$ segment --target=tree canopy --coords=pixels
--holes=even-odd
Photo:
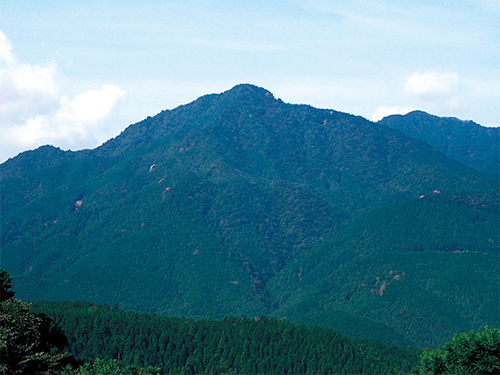
[[[12,279],[4,268],[0,269],[0,302],[7,300],[11,298],[15,295],[14,291],[12,289],[12,285],[11,283]]]
[[[421,355],[419,364],[413,373],[418,374],[449,374],[492,375],[500,373],[500,330],[487,326],[481,331],[471,331],[467,333],[456,333],[450,340],[446,342],[441,350],[437,349],[424,350]]]
[[[11,278],[6,271],[1,269],[2,299],[0,303],[0,374],[13,374],[17,373],[32,374],[36,373],[53,374],[60,373],[65,366],[76,365],[76,360],[64,350],[68,345],[68,341],[61,328],[54,320],[42,313],[34,313],[29,308],[29,304],[12,297],[16,294],[11,290]]]

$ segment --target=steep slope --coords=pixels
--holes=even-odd
[[[475,169],[493,174],[497,176],[500,172],[500,156],[498,151],[500,147],[500,128],[492,128],[484,127],[472,121],[463,121],[456,118],[434,116],[421,111],[413,111],[403,116],[399,115],[388,116],[377,123],[396,129],[408,135],[422,140],[438,149],[446,155],[463,163]]]
[[[500,326],[499,273],[499,192],[487,194],[449,194],[438,193],[372,210],[356,217],[330,238],[288,264],[285,268],[269,285],[269,290],[279,305],[275,315],[304,322],[303,313],[311,322],[322,323],[345,333],[353,328],[348,323],[344,329],[336,324],[346,318],[328,320],[329,315],[335,316],[337,310],[381,322],[395,329],[396,333],[412,339],[413,345],[423,347],[440,346],[455,331],[466,332],[489,324],[496,327]]]
[[[285,266],[330,236],[351,217],[376,207],[440,190],[444,192],[493,190],[496,185],[464,165],[447,157],[425,143],[394,130],[345,113],[284,103],[264,89],[249,85],[240,85],[224,93],[204,96],[191,103],[146,119],[129,127],[120,135],[94,150],[67,154],[50,146],[22,154],[2,164],[2,265],[15,278],[17,294],[23,299],[75,300],[82,299],[98,303],[118,304],[121,308],[163,314],[201,317],[268,313],[277,307],[279,293],[267,286]]]

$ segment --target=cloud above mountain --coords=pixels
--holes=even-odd
[[[63,85],[63,78],[59,75],[56,62],[52,61],[44,65],[36,65],[20,62],[12,52],[11,44],[4,33],[0,30],[0,130],[2,134],[0,141],[0,163],[13,154],[44,144],[51,144],[66,149],[78,149],[96,146],[103,141],[100,132],[105,133],[106,121],[116,108],[118,104],[126,95],[125,91],[115,85],[104,85],[100,88],[90,90],[77,94],[71,94],[71,89]]]
[[[460,81],[458,74],[454,73],[447,73],[426,72],[422,73],[415,73],[408,77],[406,82],[405,91],[408,94],[415,97],[436,109],[458,109],[464,105],[463,94],[465,87]]]
[[[407,79],[406,90],[411,93],[418,95],[443,95],[447,96],[453,93],[458,83],[458,75],[454,73],[443,74],[439,74],[431,72],[426,72],[421,74],[417,73],[413,74]]]
[[[460,114],[467,108],[466,99],[467,89],[457,73],[441,73],[430,71],[421,73],[417,72],[406,77],[400,91],[401,99],[405,100],[410,105],[398,106],[381,106],[376,109],[371,118],[372,121],[378,121],[385,117],[395,114],[405,114],[416,109],[420,109],[441,115],[446,114],[450,112]]]

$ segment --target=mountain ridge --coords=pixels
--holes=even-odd
[[[246,101],[253,98],[266,99],[267,104],[275,104],[274,102],[285,104],[281,99],[275,99],[273,94],[266,89],[249,84],[240,84],[220,94],[207,94],[191,102],[170,110],[164,110],[153,116],[149,116],[145,119],[129,126],[117,136],[110,139],[94,149],[89,149],[73,151],[63,151],[57,147],[46,145],[33,150],[22,152],[17,156],[2,163],[3,167],[2,174],[6,177],[10,176],[10,168],[4,169],[15,159],[20,157],[24,159],[43,150],[45,157],[53,157],[55,152],[66,159],[93,154],[97,156],[110,156],[111,149],[125,147],[123,139],[134,138],[134,147],[141,143],[141,136],[148,140],[154,136],[148,133],[154,133],[156,129],[151,129],[153,124],[157,124],[161,121],[165,122],[165,117],[173,118],[173,123],[177,114],[184,114],[187,111],[198,113],[201,107],[208,105],[215,105],[226,98],[232,101]],[[423,137],[424,132],[429,130],[426,122],[420,124],[419,133],[415,130],[405,130],[401,120],[405,123],[410,122],[415,118],[433,119],[435,123],[447,129],[451,129],[447,121],[451,121],[455,124],[469,125],[476,129],[486,130],[489,135],[499,133],[500,128],[486,128],[472,121],[466,121],[451,117],[440,117],[417,110],[404,115],[391,115],[375,123],[368,121],[368,123],[380,125],[398,130],[406,134],[430,144],[435,147],[433,143],[428,141],[428,137]],[[330,109],[318,109],[321,111],[357,118],[367,121],[365,118]],[[436,147],[442,152],[454,159],[464,162],[464,160],[458,159],[442,148]],[[494,149],[498,148],[499,140],[494,139],[489,141]],[[305,104],[290,104],[286,105],[311,108],[315,108]],[[48,153],[50,147],[54,152]],[[474,168],[470,163],[464,163]],[[396,127],[393,123],[401,124]]]
[[[452,117],[439,117],[420,111],[414,111],[404,115],[393,115],[383,118],[378,123],[398,130],[410,136],[418,138],[435,147],[448,156],[461,162],[475,169],[489,173],[497,179],[500,172],[499,167],[500,156],[497,151],[500,146],[500,127],[485,127],[469,120],[465,121]]]
[[[284,103],[266,90],[252,85],[239,85],[223,93],[207,95],[180,107],[162,112],[130,126],[119,135],[93,150],[67,152],[48,146],[22,154],[2,164],[2,263],[16,281],[18,293],[23,299],[84,299],[94,303],[118,304],[122,308],[164,315],[202,317],[271,313],[287,298],[283,293],[297,293],[278,279],[300,258],[306,255],[333,235],[351,219],[375,208],[432,195],[435,190],[444,193],[495,191],[497,184],[480,173],[446,156],[425,142],[360,117],[331,110]],[[370,317],[395,329],[387,317]],[[333,246],[323,249],[335,257],[339,250]],[[410,338],[419,345],[426,340]]]

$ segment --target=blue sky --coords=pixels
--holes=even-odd
[[[223,92],[240,83],[251,83],[265,88],[286,102],[307,104],[346,112],[377,120],[389,114],[419,109],[438,115],[473,120],[485,126],[500,126],[500,4],[497,0],[411,1],[352,0],[348,1],[313,0],[309,1],[202,1],[194,0],[170,1],[148,0],[140,1],[2,0],[0,7],[0,163],[24,150],[50,144],[66,149],[92,148],[117,135],[127,126],[159,112],[191,101],[204,94]]]

